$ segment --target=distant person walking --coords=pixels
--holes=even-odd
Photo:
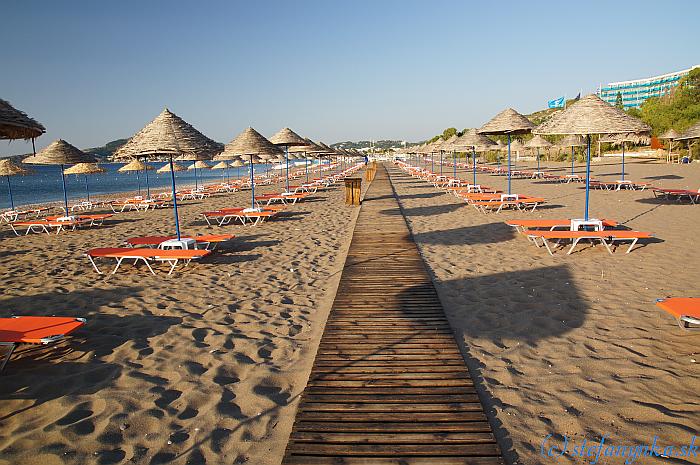
[[[369,163],[369,159],[367,155],[366,156],[365,154],[364,159],[365,164],[368,164]]]

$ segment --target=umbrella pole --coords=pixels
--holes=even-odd
[[[137,182],[138,190],[138,194],[140,198],[141,195],[141,191],[140,178],[139,171],[141,170],[136,170]]]
[[[148,173],[148,165],[145,163],[147,163],[144,159],[145,169],[146,182],[147,194],[147,199],[149,200],[151,199],[150,192],[149,180]],[[172,166],[171,164],[171,168],[172,170]]]
[[[622,175],[621,180],[624,181],[625,179],[625,143],[623,140],[622,145]]]
[[[507,160],[508,166],[507,165],[508,170],[508,193],[510,196],[511,192],[511,136],[509,132],[508,137],[508,162]]]
[[[573,145],[571,148],[571,174],[574,175],[574,168],[575,150]]]
[[[588,222],[589,216],[589,207],[590,185],[590,162],[591,158],[590,154],[591,144],[591,139],[590,134],[587,137],[587,154],[586,179],[585,202],[585,213],[584,220]]]
[[[61,171],[62,181],[64,197],[64,201],[65,217],[69,216],[68,205],[67,196],[66,181],[65,183],[64,165],[62,164],[60,165]]]
[[[254,168],[253,155],[249,156],[251,157],[250,161],[251,161],[250,167],[251,193],[251,208],[255,210],[255,191],[254,172]]]
[[[453,156],[453,176],[456,180],[457,176],[456,157],[456,154],[454,150],[452,154]]]
[[[87,197],[87,201],[89,204],[90,200],[90,197],[88,181],[88,177],[89,176],[85,175],[85,184]]]
[[[308,163],[308,158],[305,153],[305,166],[306,182],[308,185],[309,180]]]
[[[285,150],[286,168],[286,192],[289,192],[289,157],[288,146],[285,146]]]
[[[15,207],[14,206],[12,190],[11,186],[10,177],[8,176],[6,176],[8,188],[9,197],[10,201],[11,211],[14,211]]]
[[[539,173],[540,169],[540,159],[539,146],[537,149],[537,170]]]
[[[175,222],[177,238],[179,242],[181,239],[178,212],[177,199],[176,190],[175,177],[173,163],[173,159],[172,154],[169,159],[171,176],[172,190],[173,202]]]
[[[441,149],[440,154],[440,176],[444,175],[443,174],[443,153]]]
[[[198,185],[197,172],[197,168],[195,165],[194,169],[195,185],[195,190],[198,190]],[[195,162],[196,164],[196,161]]]
[[[431,172],[434,173],[434,152],[431,152]]]
[[[476,185],[476,174],[477,168],[476,159],[476,155],[475,146],[473,146],[473,155],[472,153],[473,161],[473,184]]]

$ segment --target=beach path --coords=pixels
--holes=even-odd
[[[323,334],[307,387],[302,396],[283,464],[494,464],[503,464],[501,453],[426,268],[408,229],[384,166],[380,165],[362,204],[336,297]]]

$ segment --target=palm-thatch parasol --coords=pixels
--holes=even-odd
[[[219,169],[223,170],[222,173],[222,182],[225,178],[228,182],[228,170],[230,166],[226,161],[221,161],[210,167],[213,170],[219,170]]]
[[[586,143],[583,137],[579,135],[572,134],[568,135],[557,144],[562,147],[571,147],[571,176],[575,176],[575,147],[585,147]]]
[[[320,154],[325,152],[325,149],[324,149],[310,139],[309,138],[305,138],[306,145],[300,146],[295,146],[291,147],[290,151],[297,153],[304,153],[304,159],[306,180],[307,184],[309,182],[308,159],[307,153],[312,155],[312,156]]]
[[[210,157],[221,150],[221,145],[208,138],[189,124],[166,108],[152,121],[145,126],[114,153],[113,158],[120,159],[157,157],[164,155],[169,157],[170,165],[174,216],[177,235],[177,241],[181,241],[178,212],[174,170],[173,163],[173,158],[178,156],[187,155]]]
[[[195,182],[195,188],[197,191],[198,187],[197,169],[201,170],[204,169],[210,169],[211,167],[203,161],[201,160],[197,160],[192,164],[187,167],[187,170],[194,170]]]
[[[694,124],[675,139],[676,141],[681,140],[686,140],[688,145],[689,154],[690,156],[690,147],[691,143],[690,140],[700,138],[700,120]]]
[[[648,144],[650,141],[650,137],[644,134],[628,133],[627,134],[615,135],[608,135],[599,139],[601,140],[599,141],[621,146],[622,152],[621,156],[622,160],[621,173],[621,181],[625,182],[625,150],[627,142],[634,144]]]
[[[6,100],[0,99],[0,139],[33,139],[45,133],[45,129],[43,125],[28,116],[24,113],[16,109]]]
[[[528,133],[534,128],[534,124],[525,117],[510,107],[497,115],[481,127],[478,131],[481,134],[506,134],[508,138],[508,194],[511,194],[511,136],[515,134],[523,134]]]
[[[141,195],[141,189],[139,172],[144,170],[146,177],[147,197],[150,198],[150,187],[149,182],[148,171],[154,169],[153,167],[142,161],[137,159],[133,159],[133,160],[125,165],[118,169],[119,172],[128,172],[135,171],[137,175],[137,180],[139,196]]]
[[[157,170],[157,173],[161,173],[178,172],[185,171],[188,169],[187,168],[181,165],[176,162],[171,162],[173,163],[167,163]]]
[[[672,148],[674,140],[680,136],[678,132],[672,128],[668,129],[668,130],[658,137],[657,139],[668,140],[669,147],[669,151],[667,157],[667,162],[669,162],[671,157]]]
[[[537,158],[537,171],[540,172],[540,151],[539,153],[540,148],[548,148],[553,146],[553,144],[539,135],[535,135],[532,139],[524,144],[525,147],[531,148],[535,148],[537,152],[536,156]]]
[[[15,210],[11,185],[10,178],[11,176],[20,175],[25,175],[30,173],[30,170],[18,165],[9,159],[0,160],[0,176],[5,176],[7,181],[9,199],[10,201],[10,207],[11,211]]]
[[[591,94],[580,99],[564,110],[555,114],[549,119],[536,128],[533,133],[543,135],[552,134],[565,135],[574,134],[587,136],[587,157],[586,178],[585,221],[589,221],[590,177],[590,146],[592,134],[606,134],[647,133],[652,129],[640,120],[609,104],[600,99],[597,95]]]
[[[69,164],[86,163],[92,163],[96,162],[94,157],[84,152],[63,140],[59,139],[50,144],[35,155],[25,158],[22,162],[30,164],[60,165],[64,196],[64,202],[65,216],[69,217],[66,183],[65,182],[64,166]]]
[[[107,171],[96,163],[78,163],[70,168],[66,169],[64,173],[68,175],[74,174],[77,175],[85,175],[85,183],[87,199],[88,204],[90,201],[90,196],[88,180],[88,174],[103,173]]]
[[[275,134],[269,140],[275,145],[284,147],[286,168],[286,191],[289,191],[289,147],[296,146],[304,146],[308,144],[302,137],[287,127],[285,127]]]
[[[251,182],[251,209],[256,210],[255,197],[254,164],[255,162],[254,157],[264,160],[273,158],[282,154],[282,151],[254,129],[252,127],[248,127],[229,143],[225,145],[224,151],[213,158],[216,160],[230,160],[245,156],[249,156],[251,166],[250,170]]]
[[[482,151],[488,150],[489,148],[497,145],[496,143],[484,135],[478,133],[477,129],[473,128],[465,131],[454,143],[455,147],[472,148],[473,166],[473,184],[476,185],[477,168],[476,159],[476,154],[477,150]]]
[[[239,158],[232,160],[229,164],[230,167],[234,167],[237,169],[236,178],[240,180],[240,168],[244,166],[246,166],[246,164],[244,160],[240,158]]]

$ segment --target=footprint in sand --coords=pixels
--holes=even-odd
[[[187,420],[195,417],[199,414],[198,410],[188,406],[177,416],[178,419],[183,420]]]
[[[172,389],[168,389],[161,392],[160,398],[155,401],[156,406],[162,409],[166,409],[171,403],[181,397],[182,393],[181,391]]]

